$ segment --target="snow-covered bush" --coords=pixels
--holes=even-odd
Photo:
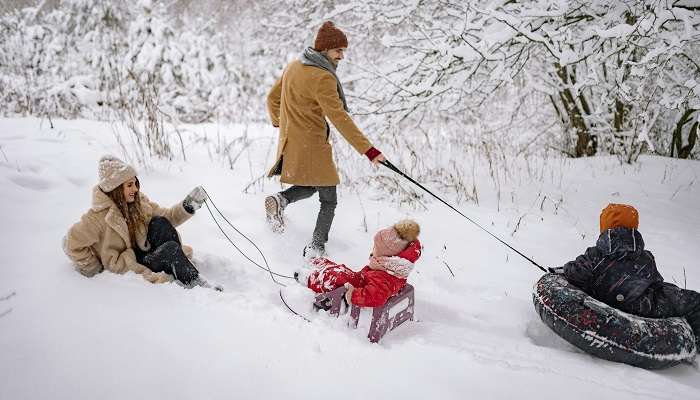
[[[319,2],[296,0],[250,2],[242,0],[183,0],[165,3],[148,0],[129,2],[86,0],[58,0],[4,13],[0,19],[0,113],[48,116],[116,119],[130,128],[134,141],[145,149],[139,158],[152,154],[169,157],[185,152],[173,126],[210,121],[241,122],[267,122],[264,97],[284,66],[310,44],[323,21],[331,19],[348,34],[350,46],[339,71],[354,119],[387,156],[418,179],[453,194],[455,198],[479,201],[479,191],[473,184],[475,174],[488,174],[499,196],[501,184],[512,177],[512,165],[527,165],[532,157],[614,154],[623,162],[632,162],[643,152],[683,158],[700,158],[700,146],[696,146],[700,113],[700,7],[695,0],[656,1],[648,0],[541,0],[521,1],[417,2],[410,0],[338,0]],[[349,146],[338,145],[335,153],[345,180],[357,189],[373,183],[366,167]],[[401,192],[388,175],[380,180],[397,193]],[[419,193],[404,193],[407,201],[420,202]],[[472,169],[456,168],[466,160]]]

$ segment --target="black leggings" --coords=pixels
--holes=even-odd
[[[184,253],[177,233],[172,224],[164,217],[157,216],[152,218],[148,226],[147,239],[149,246],[149,250],[143,251],[137,247],[135,250],[136,258],[139,263],[144,265],[154,272],[164,272],[173,276],[177,280],[185,284],[189,284],[198,277],[199,274],[197,270]]]

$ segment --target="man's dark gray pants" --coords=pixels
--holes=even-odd
[[[311,246],[315,248],[324,248],[325,244],[328,240],[328,236],[334,217],[337,200],[336,186],[299,186],[295,185],[279,193],[288,201],[288,204],[311,197],[314,193],[319,192],[320,208],[312,238]]]

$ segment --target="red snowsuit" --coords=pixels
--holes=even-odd
[[[388,298],[399,292],[406,285],[406,279],[394,276],[383,270],[374,270],[367,265],[360,272],[355,272],[343,265],[324,258],[312,260],[312,264],[318,268],[309,276],[308,287],[318,293],[328,292],[349,283],[355,288],[352,294],[351,303],[362,307],[377,307],[385,304]],[[413,263],[417,261],[421,254],[421,243],[417,240],[407,244],[409,245],[396,256]]]

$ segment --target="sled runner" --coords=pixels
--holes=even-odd
[[[376,343],[389,331],[394,329],[408,320],[414,320],[414,306],[415,300],[414,293],[414,289],[412,285],[406,284],[397,294],[389,298],[383,306],[373,308],[372,319],[368,335],[370,342]],[[329,314],[333,316],[339,316],[344,297],[347,290],[345,287],[340,287],[332,291],[316,295],[314,304],[314,308],[328,310]],[[357,329],[361,308],[353,304],[350,314],[350,326]],[[407,306],[392,314],[391,310],[398,307],[407,299]]]
[[[611,361],[624,363],[647,369],[656,369],[668,367],[684,362],[691,363],[696,355],[695,337],[688,323],[682,318],[650,319],[629,314],[607,305],[589,296],[585,292],[570,284],[561,274],[545,274],[536,284],[533,293],[534,305],[543,322],[559,336],[589,354]]]

